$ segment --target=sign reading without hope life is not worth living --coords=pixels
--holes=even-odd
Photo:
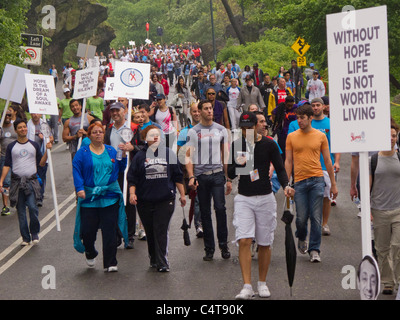
[[[329,85],[331,129],[331,142],[332,152],[362,152],[382,150],[390,150],[390,99],[389,76],[387,18],[386,6],[372,8],[327,15],[327,33],[328,55]]]

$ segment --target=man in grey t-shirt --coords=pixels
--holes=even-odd
[[[227,234],[228,236],[225,201],[225,196],[231,192],[232,188],[231,180],[227,179],[227,164],[229,153],[229,144],[228,133],[225,127],[213,122],[213,108],[211,103],[207,101],[203,101],[198,104],[201,118],[200,123],[189,130],[187,137],[187,160],[186,167],[189,177],[189,187],[197,190],[203,227],[205,252],[204,261],[212,261],[215,249],[215,245],[213,228],[211,216],[211,200],[213,197],[217,224],[217,236],[222,258],[226,259],[230,258],[230,254],[227,243]],[[227,185],[225,194],[225,181]]]

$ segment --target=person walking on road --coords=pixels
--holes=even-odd
[[[294,177],[294,188],[296,192],[294,197],[296,208],[296,236],[298,239],[298,246],[299,250],[302,254],[309,253],[311,262],[321,262],[320,253],[322,219],[324,190],[325,184],[320,159],[320,155],[322,154],[331,183],[330,195],[334,200],[338,193],[332,163],[330,158],[329,145],[325,134],[316,129],[312,128],[311,123],[314,115],[312,107],[307,103],[297,108],[297,119],[300,129],[288,135],[286,145],[286,155],[285,166],[288,177],[292,177],[292,170]],[[307,241],[308,227],[308,219],[311,224],[309,246]]]
[[[11,122],[11,110],[7,110],[3,125],[1,132],[0,141],[1,152],[0,165],[0,172],[2,172],[4,166],[7,148],[10,143],[18,139],[18,137]],[[9,196],[7,192],[2,192],[3,207],[1,211],[1,215],[6,216],[11,213],[9,206]],[[8,173],[5,177],[3,182],[3,186],[6,190],[10,187],[11,179],[11,172],[10,169]]]
[[[117,152],[113,147],[103,144],[105,131],[100,123],[94,123],[88,127],[88,136],[91,141],[90,145],[81,147],[77,152],[72,162],[74,184],[78,198],[76,220],[74,234],[74,245],[76,250],[81,253],[85,253],[86,262],[89,267],[95,267],[95,259],[98,253],[95,247],[96,236],[99,228],[102,232],[103,256],[103,263],[104,271],[109,272],[114,272],[118,271],[116,255],[118,243],[117,240],[117,228],[118,226],[125,240],[125,245],[128,245],[126,217],[122,193],[118,183],[118,175],[125,170],[127,161],[125,151],[123,151],[121,160],[116,159]]]
[[[88,129],[90,121],[93,120],[93,117],[87,114],[84,115],[84,120],[83,127],[81,130],[82,107],[81,103],[75,99],[71,99],[70,102],[70,108],[73,114],[73,116],[64,122],[64,127],[63,131],[62,136],[64,142],[69,144],[69,150],[71,154],[72,161],[77,151],[79,140],[81,138],[83,139],[87,134],[86,130]]]
[[[234,200],[234,215],[233,224],[236,230],[235,238],[239,245],[239,259],[244,285],[236,299],[251,299],[254,295],[251,283],[251,247],[253,239],[256,239],[258,246],[258,264],[259,268],[258,295],[263,298],[270,298],[270,292],[266,283],[266,279],[271,259],[271,246],[273,242],[276,225],[276,202],[269,177],[270,163],[273,164],[278,176],[280,184],[284,187],[285,196],[294,196],[294,191],[288,184],[289,180],[277,145],[274,141],[257,133],[256,126],[258,121],[257,116],[251,112],[244,112],[240,117],[239,127],[242,131],[242,137],[232,143],[231,152],[232,160],[228,167],[228,176],[232,179],[240,175],[238,193]]]
[[[395,150],[399,129],[398,124],[391,124],[391,151],[382,151],[371,156],[370,165],[371,170],[370,174],[371,196],[371,213],[373,218],[375,247],[377,255],[377,259],[380,272],[383,289],[382,293],[388,295],[394,294],[395,284],[400,284],[400,190],[396,187],[400,178],[400,156]]]
[[[146,147],[139,151],[135,156],[129,168],[127,177],[129,185],[130,203],[137,206],[138,212],[146,233],[150,263],[150,267],[155,268],[160,272],[168,272],[170,268],[168,257],[168,249],[169,227],[170,223],[175,207],[176,187],[180,194],[180,202],[182,207],[186,206],[185,192],[182,182],[184,178],[175,154],[170,148],[165,147],[165,143],[161,139],[161,130],[154,125],[150,125],[141,132],[141,138],[146,141]]]
[[[34,245],[39,242],[40,223],[38,218],[39,210],[37,204],[41,196],[41,190],[37,175],[37,167],[46,165],[47,157],[47,152],[42,154],[37,143],[28,139],[27,134],[28,130],[26,121],[22,119],[17,119],[13,124],[15,132],[17,133],[17,140],[9,144],[7,147],[4,165],[0,179],[0,188],[3,192],[3,184],[8,173],[11,169],[11,180],[9,192],[9,198],[11,207],[16,206],[18,215],[19,226],[22,239],[21,245],[25,246],[29,245],[32,239]],[[26,208],[28,207],[30,219],[29,226],[26,215]],[[50,141],[46,146],[46,149],[51,149],[52,145]]]
[[[232,182],[227,176],[227,162],[229,155],[229,145],[228,132],[225,127],[213,121],[214,111],[211,102],[207,101],[201,101],[198,105],[201,118],[199,123],[188,131],[186,168],[189,178],[189,187],[197,190],[199,201],[203,231],[204,248],[205,252],[204,261],[212,261],[215,249],[214,233],[211,216],[211,200],[214,199],[214,207],[216,215],[217,227],[217,236],[222,259],[230,259],[230,254],[227,239],[228,234],[225,201],[224,188],[226,183],[226,196],[232,191]]]

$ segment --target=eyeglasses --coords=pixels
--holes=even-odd
[[[207,93],[207,95],[215,95],[217,93],[213,92],[209,92],[211,93]]]
[[[11,117],[13,115],[9,114],[6,114],[6,117]]]

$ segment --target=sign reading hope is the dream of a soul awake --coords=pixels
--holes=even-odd
[[[56,93],[55,88],[53,76],[45,75],[29,74],[25,74],[25,79],[28,102],[29,112],[34,113],[49,115],[58,115],[59,111],[58,110]]]
[[[372,8],[327,15],[327,33],[330,107],[331,131],[331,147],[333,153],[348,152],[361,152],[382,150],[390,150],[390,98],[389,75],[387,17],[386,6]]]

